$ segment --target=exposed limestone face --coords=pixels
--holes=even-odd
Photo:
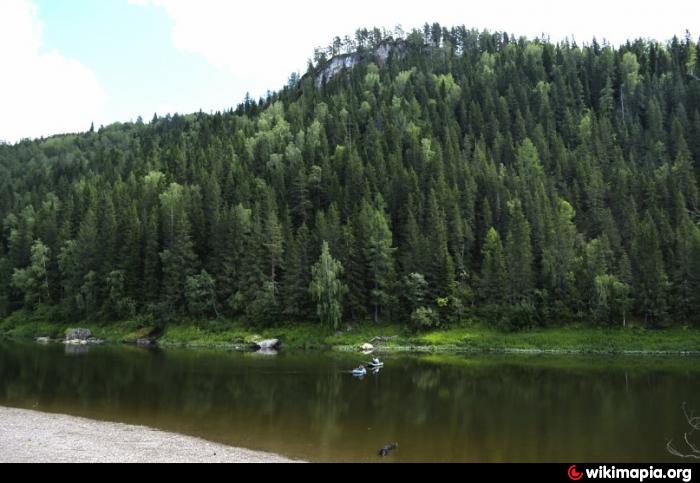
[[[315,81],[317,87],[319,87],[325,82],[327,82],[347,69],[351,69],[361,61],[361,57],[358,53],[339,56],[333,58],[323,67],[321,71],[316,74]]]
[[[350,54],[345,54],[334,57],[315,73],[315,81],[316,87],[320,87],[343,72],[351,69],[364,60],[369,59],[375,61],[379,66],[383,66],[388,60],[392,52],[396,55],[403,57],[407,50],[407,45],[405,41],[401,40],[397,41],[386,41],[382,43],[372,52],[357,52]]]
[[[376,58],[380,65],[384,65],[388,59],[392,51],[397,50],[402,56],[405,51],[405,44],[401,43],[396,45],[388,43],[382,43],[377,49],[375,53]]]
[[[87,340],[92,338],[92,334],[89,329],[81,328],[77,328],[75,329],[71,329],[66,332],[65,336],[65,340],[69,341],[76,340]]]

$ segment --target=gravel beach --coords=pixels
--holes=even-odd
[[[33,411],[0,407],[0,463],[20,462],[101,462],[112,462],[135,463],[148,462],[179,463],[193,462],[232,463],[284,463],[293,461],[278,455],[225,446],[200,439],[138,426],[96,421],[70,416],[49,414]]]

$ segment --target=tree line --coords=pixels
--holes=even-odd
[[[19,310],[42,311],[56,320],[93,318],[124,319],[145,315],[168,321],[183,318],[240,318],[254,324],[317,320],[336,328],[343,321],[402,322],[416,329],[447,326],[471,317],[507,329],[569,323],[660,326],[700,323],[700,211],[697,182],[700,171],[700,45],[688,36],[665,43],[639,40],[622,45],[559,43],[434,24],[402,35],[407,48],[380,66],[368,60],[317,88],[311,76],[294,76],[284,89],[226,112],[161,117],[67,135],[0,146],[0,317]],[[385,32],[363,30],[352,40],[329,47],[329,54],[344,46],[365,49],[386,41]],[[318,54],[308,73],[322,67],[327,57]]]

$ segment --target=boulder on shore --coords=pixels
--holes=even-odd
[[[48,337],[38,337],[36,340],[37,343],[46,344],[50,343],[51,341],[52,340]]]
[[[89,329],[81,328],[77,328],[75,329],[70,329],[66,332],[65,339],[70,341],[75,340],[82,340],[86,341],[89,339],[93,338],[91,331]]]
[[[374,346],[372,344],[366,343],[359,347],[364,352],[370,352],[374,350]]]
[[[255,342],[255,344],[260,350],[267,351],[277,349],[280,345],[280,341],[277,339],[267,339],[269,340],[264,340],[259,342]]]

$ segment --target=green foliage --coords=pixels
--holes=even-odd
[[[576,247],[579,237],[574,222],[575,212],[571,204],[564,200],[556,199],[555,211],[552,218],[547,220],[545,246],[542,255],[542,272],[545,282],[545,288],[555,300],[555,309],[560,317],[568,316],[573,296],[572,292],[574,281],[574,265],[576,254]]]
[[[365,202],[363,209],[360,215],[367,238],[364,247],[364,256],[367,261],[369,280],[371,287],[371,302],[374,308],[374,320],[378,323],[381,310],[391,303],[391,285],[394,275],[394,266],[393,255],[396,249],[392,247],[392,233],[383,210],[376,208]]]
[[[433,329],[439,326],[439,317],[431,308],[419,307],[412,312],[410,317],[411,325],[414,330],[426,330]]]
[[[499,320],[499,329],[506,331],[516,331],[531,328],[537,325],[537,315],[535,307],[532,303],[526,302],[521,302],[501,309]]]
[[[266,281],[258,291],[257,289],[252,299],[243,299],[245,303],[244,309],[247,316],[253,324],[262,325],[268,325],[273,323],[278,319],[280,311],[278,292],[277,286],[273,282]]]
[[[627,52],[623,54],[621,72],[624,82],[629,89],[634,89],[639,82],[639,72],[640,66],[636,54],[633,52]]]
[[[488,232],[482,250],[483,262],[480,288],[481,298],[486,305],[498,305],[504,302],[507,279],[505,260],[501,239],[497,231],[492,227]]]
[[[637,298],[638,308],[643,315],[647,324],[656,325],[664,321],[667,314],[667,295],[669,287],[669,282],[665,271],[662,252],[656,223],[649,211],[642,222],[638,236],[634,239],[633,250],[633,260],[635,287],[640,296]]]
[[[595,310],[595,315],[597,320],[608,325],[613,325],[618,324],[626,327],[626,319],[628,311],[630,307],[630,287],[626,284],[620,281],[613,275],[596,275],[595,282],[595,286],[597,298],[597,302]]]
[[[342,264],[336,260],[331,256],[328,243],[324,241],[322,247],[321,255],[318,261],[312,268],[312,280],[309,287],[309,291],[316,305],[317,309],[316,313],[322,324],[329,327],[334,330],[337,330],[341,321],[343,312],[342,302],[344,297],[347,292],[347,287],[339,278],[343,271]]]
[[[197,275],[191,276],[187,278],[185,286],[185,291],[189,313],[195,316],[210,316],[214,314],[218,314],[216,298],[216,286],[214,278],[204,269]]]
[[[514,304],[525,301],[531,300],[535,287],[533,267],[533,258],[530,226],[523,212],[522,205],[519,201],[509,202],[509,211],[510,219],[507,239],[505,248],[507,269],[508,302]]]
[[[120,320],[126,320],[132,318],[136,315],[136,302],[132,298],[127,296],[126,281],[126,273],[122,270],[117,270],[108,273],[106,282],[108,291],[107,304],[107,311],[111,313],[113,319]]]
[[[186,209],[187,201],[183,187],[173,182],[166,192],[160,195],[160,201],[164,222],[164,250],[160,253],[163,275],[163,300],[168,306],[171,311],[175,312],[183,309],[186,301],[186,281],[195,271],[197,260],[192,239],[190,222],[187,216]]]
[[[47,269],[49,262],[50,249],[38,239],[31,247],[31,255],[30,264],[27,268],[19,269],[15,269],[12,279],[12,286],[23,292],[25,305],[31,308],[35,308],[39,303],[47,303],[49,300],[49,286]]]
[[[616,326],[641,322],[650,327],[700,323],[700,189],[700,103],[697,58],[700,46],[689,41],[663,44],[638,40],[619,47],[514,39],[505,34],[433,25],[385,39],[381,30],[359,30],[354,40],[337,41],[318,55],[305,77],[292,76],[284,89],[225,112],[156,118],[150,123],[116,124],[91,132],[0,146],[0,316],[49,310],[55,319],[124,319],[144,312],[159,326],[184,317],[235,317],[255,326],[308,321],[323,298],[323,327],[371,319],[413,327],[454,326],[470,315],[507,331],[544,325],[585,323]],[[317,85],[315,78],[331,55],[357,53],[357,65]],[[319,279],[314,266],[322,260],[326,241],[325,291],[308,291]],[[386,59],[373,54],[379,46],[392,51]]]
[[[424,276],[419,273],[410,273],[404,278],[403,283],[402,298],[409,313],[413,313],[417,309],[423,306],[426,301],[426,299],[428,284]]]

